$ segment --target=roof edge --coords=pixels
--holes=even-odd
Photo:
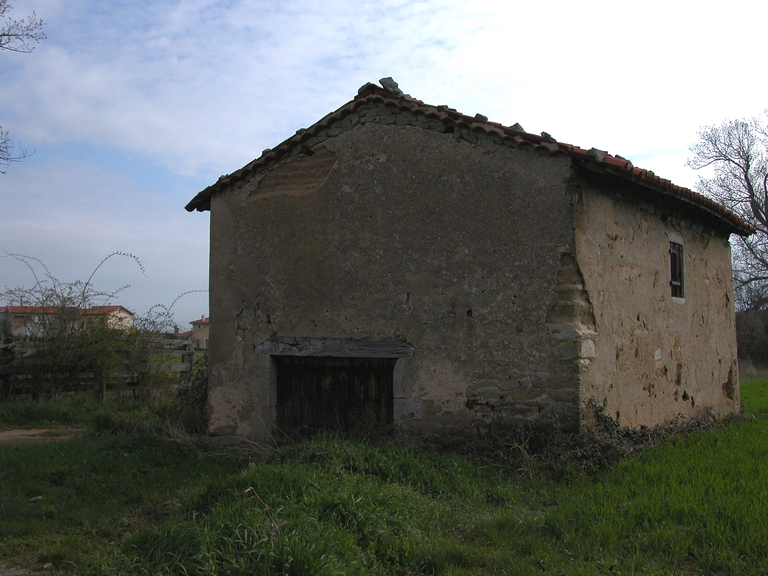
[[[337,135],[327,133],[333,124],[344,121],[368,104],[382,104],[436,121],[437,126],[452,125],[456,128],[482,132],[499,139],[508,145],[529,147],[551,154],[565,154],[576,160],[603,171],[686,202],[709,213],[724,222],[731,231],[742,236],[748,236],[756,231],[755,227],[724,206],[705,196],[687,188],[673,184],[670,180],[658,177],[654,172],[636,167],[627,159],[593,148],[587,150],[571,144],[559,142],[544,131],[540,136],[525,132],[520,125],[506,126],[489,120],[483,115],[468,116],[444,105],[429,105],[402,92],[391,78],[381,79],[381,86],[371,83],[364,84],[353,99],[327,115],[308,128],[299,130],[274,148],[263,150],[262,155],[235,172],[221,177],[214,183],[197,194],[184,208],[189,212],[210,210],[211,197],[217,192],[236,183],[256,171],[286,157],[296,154],[307,146]],[[366,122],[376,121],[382,118],[367,116]],[[358,122],[349,122],[349,130]]]

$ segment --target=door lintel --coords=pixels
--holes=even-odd
[[[253,350],[256,355],[285,356],[345,357],[352,358],[409,358],[414,356],[415,348],[409,343],[397,338],[381,339],[355,339],[333,338],[293,337],[272,337],[255,346]]]

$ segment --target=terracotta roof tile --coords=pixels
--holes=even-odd
[[[577,146],[557,141],[547,134],[537,135],[524,132],[519,124],[509,127],[487,120],[483,115],[468,116],[444,105],[432,106],[401,93],[390,91],[375,84],[367,83],[359,89],[355,98],[324,117],[309,128],[301,130],[274,148],[265,150],[261,156],[230,175],[222,176],[219,180],[196,195],[186,206],[187,211],[204,211],[210,209],[210,197],[216,192],[237,182],[251,173],[288,155],[299,154],[303,144],[316,137],[339,121],[348,121],[350,128],[358,123],[366,123],[381,118],[381,111],[371,110],[366,114],[355,116],[363,107],[381,103],[386,107],[440,121],[444,124],[490,135],[507,142],[552,154],[566,154],[576,161],[639,184],[684,202],[715,216],[727,225],[735,234],[746,235],[753,233],[755,228],[727,208],[707,197],[657,176],[651,171],[638,168],[624,158],[595,149],[586,150]]]
[[[8,311],[12,314],[56,314],[60,313],[60,307],[28,306],[21,306],[13,305],[0,308],[0,310]]]
[[[0,311],[8,311],[13,314],[57,314],[61,312],[61,307],[29,306],[7,306],[0,308]],[[122,306],[91,306],[90,308],[77,310],[80,315],[94,315],[109,314],[117,311],[122,310],[133,316],[134,313]]]

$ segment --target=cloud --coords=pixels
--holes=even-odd
[[[349,99],[359,85],[409,60],[420,46],[457,44],[435,22],[409,20],[447,14],[458,20],[458,11],[446,7],[427,14],[427,4],[361,2],[351,11],[347,2],[308,3],[221,3],[184,1],[172,4],[159,2],[149,10],[140,5],[117,3],[108,14],[77,2],[62,27],[77,30],[65,38],[53,35],[31,58],[17,61],[17,73],[8,78],[8,89],[0,98],[22,128],[25,139],[43,142],[90,141],[117,146],[156,158],[165,166],[182,173],[245,162],[261,151]],[[420,55],[422,69],[435,59]],[[82,30],[86,16],[92,36]]]
[[[419,2],[389,1],[221,1],[197,0],[95,3],[82,0],[61,11],[61,3],[50,0],[49,37],[32,56],[16,59],[0,102],[13,118],[16,132],[33,142],[89,141],[141,154],[182,175],[230,172],[349,99],[362,83],[392,74],[407,92],[429,102],[446,103],[468,113],[480,112],[506,123],[520,122],[534,132],[545,130],[566,141],[624,152],[655,147],[660,134],[678,146],[702,123],[708,122],[713,103],[734,96],[728,82],[710,81],[713,68],[742,65],[719,46],[701,39],[716,31],[722,44],[734,38],[728,26],[732,12],[685,3],[649,2],[640,10],[631,5],[597,4],[588,11],[573,2],[546,3],[492,2],[474,5],[466,1]],[[741,95],[742,109],[749,108],[755,100]],[[693,93],[704,82],[706,92]],[[739,41],[750,42],[748,32]]]
[[[124,295],[139,307],[170,300],[181,291],[205,285],[207,274],[207,215],[185,213],[181,208],[198,191],[351,99],[362,84],[392,75],[409,94],[432,104],[447,104],[470,115],[479,112],[508,125],[520,122],[529,132],[547,131],[563,142],[609,150],[678,183],[691,186],[696,178],[683,164],[699,126],[760,113],[766,106],[759,79],[763,32],[768,6],[737,0],[717,5],[649,0],[643,4],[552,2],[440,0],[253,0],[15,0],[15,18],[35,10],[46,22],[47,38],[29,55],[0,54],[0,123],[37,154],[0,177],[0,246],[41,257],[68,278],[78,278],[112,250],[134,251],[145,262],[149,277],[136,279],[137,291]],[[102,278],[108,284],[123,285],[136,271],[111,261]],[[10,285],[24,278],[7,260],[0,260],[0,277]],[[201,314],[202,298],[181,311],[191,319]]]
[[[165,188],[166,175],[156,168],[154,176],[146,179],[157,181],[157,185],[146,185],[143,172],[149,168],[139,162],[127,166],[111,165],[105,155],[81,150],[37,154],[7,173],[1,181],[0,196],[4,209],[0,217],[0,246],[9,252],[26,254],[43,260],[57,278],[69,282],[87,278],[102,258],[115,251],[130,252],[139,257],[146,270],[146,278],[130,260],[113,259],[99,273],[96,279],[98,288],[109,291],[129,283],[133,287],[121,295],[119,302],[136,311],[143,311],[156,303],[169,303],[183,291],[207,288],[208,220],[206,214],[188,214],[182,207],[199,185],[194,181]],[[7,286],[28,285],[32,280],[28,270],[18,262],[0,258],[0,291]],[[184,298],[179,311],[194,318],[207,310],[207,298]]]

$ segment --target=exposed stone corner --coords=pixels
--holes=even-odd
[[[554,289],[555,296],[547,314],[546,322],[553,337],[553,349],[561,360],[577,361],[581,369],[586,368],[596,355],[595,341],[598,337],[593,308],[582,275],[575,257],[569,252],[562,252],[560,260],[560,264]]]

